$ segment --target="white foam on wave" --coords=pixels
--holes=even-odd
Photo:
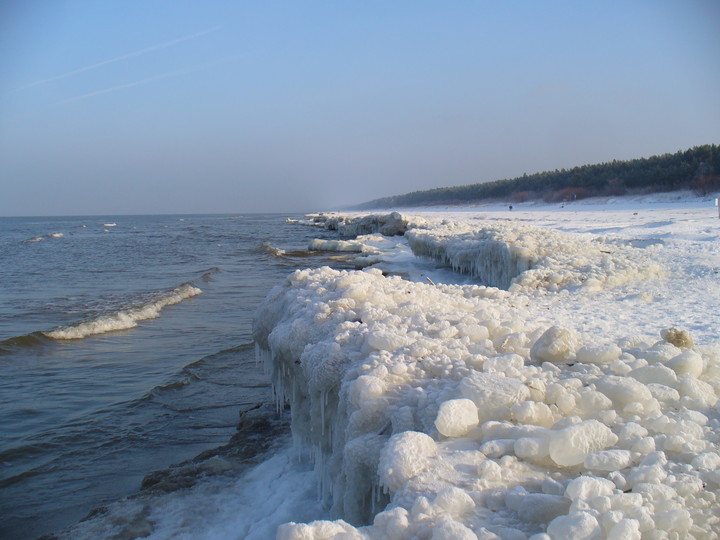
[[[137,326],[138,321],[153,319],[159,317],[161,310],[167,306],[177,304],[188,298],[199,295],[202,291],[198,288],[186,283],[168,292],[161,295],[150,302],[139,307],[101,316],[95,319],[71,326],[44,333],[48,337],[55,339],[81,339],[89,336],[113,331],[130,329]]]

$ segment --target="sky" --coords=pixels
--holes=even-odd
[[[318,1],[6,0],[0,3],[0,216],[187,213],[294,212],[325,210],[423,189],[481,182],[592,163],[656,155],[720,141],[720,3],[715,0],[555,1]]]

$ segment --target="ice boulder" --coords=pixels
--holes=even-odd
[[[652,395],[649,389],[642,383],[636,379],[629,377],[624,377],[609,375],[601,378],[596,382],[597,389],[613,401],[616,405],[623,406],[629,403],[636,402],[643,402],[651,399]]]
[[[565,491],[565,496],[574,502],[581,500],[588,500],[597,497],[611,496],[616,486],[613,482],[607,479],[593,476],[580,476],[569,483]]]
[[[549,525],[547,531],[552,540],[566,540],[570,539],[577,540],[593,540],[601,538],[602,530],[600,525],[595,517],[591,514],[587,512],[576,512],[569,515],[559,517],[553,520]]]
[[[597,420],[591,419],[577,424],[571,425],[551,434],[549,449],[551,458],[556,464],[567,467],[583,464],[586,457],[590,454],[607,448],[613,445],[618,441],[618,437],[605,425]]]
[[[694,351],[690,350],[686,350],[668,361],[666,365],[678,375],[687,374],[697,377],[702,374],[704,365],[701,355]]]
[[[480,373],[476,372],[463,378],[460,383],[460,391],[462,396],[473,401],[478,410],[479,422],[494,419],[504,409],[529,398],[529,390],[526,385],[514,378],[507,377],[501,374],[491,373]]]
[[[478,540],[477,535],[470,529],[461,523],[450,519],[442,519],[433,528],[431,540]]]
[[[602,364],[609,363],[619,358],[623,351],[616,344],[610,344],[608,345],[587,345],[580,348],[577,352],[576,358],[578,362],[587,363]]]
[[[639,527],[639,520],[624,518],[614,524],[608,533],[607,540],[640,540],[642,537]]]
[[[588,469],[600,471],[618,471],[632,465],[632,456],[630,450],[612,449],[593,453],[586,456],[584,462],[584,466]]]
[[[276,535],[276,540],[329,540],[342,537],[348,540],[362,538],[354,527],[342,520],[335,521],[315,521],[308,524],[303,523],[299,524],[292,522],[281,525],[278,529]]]
[[[548,523],[557,517],[561,515],[567,514],[570,504],[570,500],[564,496],[541,493],[528,493],[522,486],[517,486],[508,492],[505,502],[507,507],[517,513],[519,518],[525,522]]]
[[[557,326],[552,326],[542,334],[533,346],[530,352],[532,359],[537,362],[564,362],[570,360],[574,357],[577,346],[577,337],[575,331]]]
[[[466,492],[459,488],[455,487],[448,487],[439,492],[433,501],[433,506],[439,511],[453,517],[460,518],[466,515],[473,513],[475,509],[475,502]]]
[[[378,467],[378,472],[381,485],[393,491],[399,490],[410,480],[426,469],[429,463],[429,459],[437,453],[437,444],[429,435],[419,432],[407,431],[392,436],[382,450]]]
[[[440,406],[435,422],[435,426],[441,434],[447,437],[461,437],[467,434],[473,427],[477,426],[479,422],[478,413],[478,408],[472,400],[463,398],[445,401]]]

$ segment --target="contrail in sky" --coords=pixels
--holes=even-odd
[[[95,91],[93,92],[70,98],[58,102],[58,104],[63,104],[80,100],[115,91],[140,85],[191,72],[201,68],[199,67],[194,67],[160,74],[144,79]]]
[[[216,31],[222,26],[215,26],[215,27],[149,47],[90,65],[56,76],[31,83],[17,90],[21,90],[45,84],[69,77],[113,63],[127,59],[139,56],[161,49],[173,46],[179,43],[197,38]],[[137,83],[130,83],[131,86],[145,81],[141,81]]]
[[[140,80],[119,85],[95,91],[85,94],[65,99],[56,103],[59,105],[72,102],[108,93],[119,90],[136,86],[194,72],[204,68],[225,62],[234,59],[238,55],[233,55],[192,67],[174,71],[162,73],[157,75]]]

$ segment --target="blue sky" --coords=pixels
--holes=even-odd
[[[72,215],[79,214],[311,211],[427,188],[465,184],[590,163],[647,156],[720,141],[720,2],[709,0],[604,1],[404,1],[322,2],[5,0],[0,5],[0,215]]]

